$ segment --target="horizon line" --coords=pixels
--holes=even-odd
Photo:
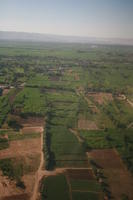
[[[71,35],[59,34],[53,33],[39,32],[33,32],[35,31],[31,32],[25,31],[20,31],[6,30],[0,30],[0,32],[10,32],[14,33],[12,32],[16,33],[20,33],[33,34],[48,35],[49,35],[53,36],[51,35],[55,36],[70,37],[86,38],[90,38],[101,39],[113,39],[128,40],[133,40],[133,38],[128,38],[124,37],[126,38],[122,37],[101,37],[93,36],[89,36],[83,35],[85,36],[77,35]]]

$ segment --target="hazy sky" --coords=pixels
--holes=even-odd
[[[133,0],[0,0],[0,30],[11,31],[19,31],[30,32],[47,33],[67,35],[89,36],[96,37],[110,37],[129,38],[133,38]]]

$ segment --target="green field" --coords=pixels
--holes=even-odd
[[[56,175],[58,176],[49,177],[45,178],[42,183],[43,183],[43,185],[41,189],[42,193],[41,191],[42,200],[48,199],[49,200],[57,199],[70,200],[69,191],[69,190],[66,180],[65,176],[61,175]]]
[[[72,180],[70,181],[72,190],[76,190],[79,191],[77,190],[84,192],[84,191],[95,192],[100,192],[101,190],[100,186],[97,182],[96,180]]]
[[[85,200],[100,200],[101,198],[101,200],[104,198],[102,196],[100,197],[101,196],[96,193],[88,192],[73,192],[72,196],[73,198],[73,200],[82,200],[80,199]]]
[[[133,133],[132,129],[124,129],[123,131],[120,129],[109,129],[105,131],[98,130],[94,131],[81,131],[80,134],[81,138],[83,138],[88,149],[101,149],[116,148],[120,154],[128,168],[129,168],[132,173],[133,171],[133,161],[132,156],[133,150],[132,146],[133,138]]]
[[[20,109],[21,113],[27,115],[37,115],[44,116],[46,112],[47,108],[46,107],[45,97],[41,94],[40,90],[36,88],[25,88],[19,93],[18,93],[15,99],[14,104],[14,109]]]
[[[11,109],[10,106],[9,101],[9,97],[7,96],[3,96],[5,97],[0,97],[0,128],[2,126],[7,116]]]

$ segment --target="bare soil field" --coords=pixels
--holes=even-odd
[[[29,200],[29,196],[26,192],[25,194],[15,195],[10,196],[2,198],[1,200]]]
[[[115,200],[121,200],[121,196],[124,194],[128,195],[130,200],[132,200],[133,198],[133,192],[132,188],[133,184],[133,178],[131,174],[129,173],[119,155],[115,149],[107,149],[105,150],[94,150],[88,153],[88,157],[94,160],[99,166],[103,168],[104,174],[107,178],[110,188],[110,189]]]
[[[35,178],[35,173],[29,173],[31,174],[27,174],[22,177],[22,181],[23,181],[26,187],[26,191],[24,191],[28,194],[30,195],[28,196],[31,196],[33,192],[34,188]]]
[[[41,140],[40,138],[36,138],[34,139],[28,139],[15,141],[11,141],[10,144],[9,148],[8,149],[4,149],[0,151],[0,159],[12,157],[22,156],[22,155],[24,156],[33,154],[37,154],[41,152]]]
[[[0,200],[4,198],[1,198],[5,196],[15,195],[17,192],[17,194],[21,194],[22,193],[21,189],[17,188],[16,189],[16,185],[15,181],[12,181],[8,179],[8,177],[3,176],[1,170],[0,172]]]
[[[18,116],[16,116],[16,118],[20,124],[21,125],[24,127],[34,127],[43,126],[44,124],[44,118],[42,117],[32,117],[22,118]]]
[[[113,100],[112,94],[110,93],[106,93],[100,92],[98,93],[89,93],[87,94],[87,98],[92,97],[94,101],[94,102],[99,103],[97,104],[101,105],[105,103]]]
[[[0,195],[0,200],[12,200],[16,199],[16,200],[20,199],[27,200],[31,199],[32,194],[35,188],[35,183],[40,181],[40,179],[38,179],[38,175],[43,166],[43,158],[42,160],[43,154],[42,150],[43,144],[43,133],[44,119],[42,118],[34,117],[30,117],[26,119],[21,118],[17,116],[14,116],[23,126],[20,133],[41,133],[40,137],[38,138],[30,138],[21,140],[13,141],[10,142],[9,148],[1,150],[0,153],[0,159],[11,158],[11,160],[13,160],[14,165],[21,164],[23,167],[23,173],[24,173],[21,180],[22,180],[26,188],[25,189],[21,189],[17,187],[16,186],[16,182],[15,180],[11,180],[7,177],[3,176],[1,171],[0,182]],[[37,188],[38,190],[38,186],[37,184]]]
[[[22,156],[21,156],[14,158],[11,159],[14,161],[15,165],[18,164],[22,164],[23,166],[23,168],[24,174],[29,175],[29,173],[33,173],[37,171],[40,163],[40,153],[38,154],[39,153],[33,154],[31,152],[31,154],[24,156],[26,155]]]
[[[23,181],[26,188],[27,189],[23,189],[16,187],[16,182],[13,180],[9,180],[8,177],[2,176],[1,174],[0,179],[0,200],[6,200],[10,199],[12,200],[16,199],[17,200],[21,199],[25,200],[29,200],[33,190],[35,179],[35,174],[33,173],[29,173],[31,174],[25,175],[22,177],[22,181]]]
[[[30,134],[28,133],[41,133],[43,131],[43,127],[41,125],[40,127],[38,126],[36,127],[23,127],[21,130],[21,131],[24,135],[24,133]]]
[[[78,124],[78,129],[83,130],[98,130],[98,128],[94,121],[92,121],[84,119],[79,119]]]
[[[3,96],[7,95],[10,91],[10,89],[4,89],[2,94]]]
[[[74,76],[75,80],[75,81],[79,81],[80,79],[79,75],[76,73],[75,74],[75,78]]]
[[[48,79],[50,79],[50,81],[59,81],[60,80],[59,76],[52,76]]]
[[[3,194],[0,196],[0,200],[12,200],[17,199],[15,200],[21,199],[26,200],[30,199],[30,197],[33,191],[34,187],[35,178],[35,174],[38,169],[40,161],[41,151],[41,139],[39,138],[35,138],[37,139],[32,139],[16,141],[11,142],[10,147],[4,151],[2,149],[0,152],[0,159],[9,158],[10,158],[14,159],[15,163],[14,161],[15,164],[20,162],[22,164],[23,162],[24,170],[24,174],[22,178],[22,182],[23,181],[26,188],[27,189],[21,189],[16,187],[16,182],[13,180],[11,180],[7,177],[1,175],[0,178],[0,194]]]
[[[67,169],[66,172],[69,178],[72,179],[77,179],[82,180],[80,179],[89,180],[93,180],[94,179],[94,175],[92,169]]]

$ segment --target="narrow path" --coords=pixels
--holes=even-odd
[[[133,106],[133,102],[132,102],[128,99],[126,99],[128,103],[129,103],[132,108]]]
[[[57,168],[52,171],[45,170],[43,171],[42,172],[43,177],[54,176],[65,173],[66,171],[70,169],[75,170],[82,169],[80,170],[88,169],[92,169],[90,168],[85,167],[87,168],[76,168],[70,167],[68,168]]]
[[[65,168],[57,168],[51,171],[45,170],[43,171],[43,175],[47,177],[48,176],[56,176],[56,175],[64,173],[66,170]]]
[[[125,100],[126,100],[128,104],[132,107],[133,107],[133,102],[128,99],[125,95],[123,95],[124,99]]]
[[[99,110],[96,105],[89,100],[83,92],[82,93],[82,94],[77,90],[76,89],[76,94],[79,96],[83,95],[82,96],[87,103],[89,108],[95,108],[95,109],[99,114]]]
[[[35,176],[35,183],[32,196],[31,199],[32,200],[37,200],[39,191],[38,192],[39,188],[39,184],[44,175],[44,170],[42,170],[44,162],[43,146],[43,130],[41,133],[41,156],[40,165],[37,172]]]
[[[0,131],[15,131],[13,129],[5,128],[0,128]]]
[[[80,143],[83,143],[84,141],[79,135],[77,131],[73,129],[69,129],[77,138]]]
[[[12,92],[14,93],[10,95],[9,98],[9,102],[12,106],[13,104],[13,103],[15,99],[15,98],[17,95],[22,89],[23,88],[19,89],[21,88],[14,88],[16,89]]]
[[[72,190],[72,192],[79,192],[86,193],[90,192],[96,194],[101,194],[101,192],[97,192],[88,190]]]
[[[128,128],[128,129],[133,127],[133,122],[129,124],[127,128]]]

